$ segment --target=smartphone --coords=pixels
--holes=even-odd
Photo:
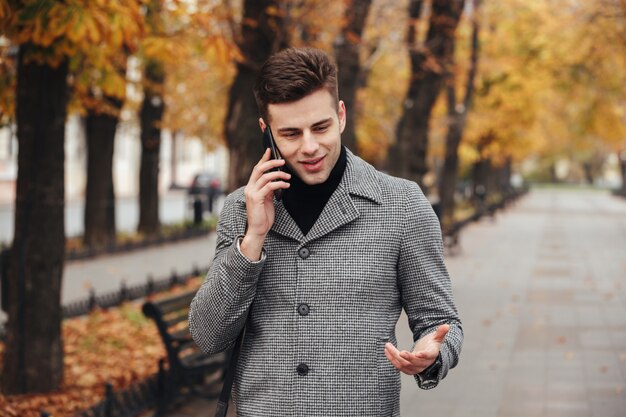
[[[282,159],[280,154],[277,148],[269,125],[267,125],[263,133],[263,146],[264,150],[270,147],[271,153],[271,159]],[[277,189],[279,190],[275,190],[274,195],[277,200],[280,200],[282,196],[282,189]],[[272,171],[281,171],[282,169],[278,167],[271,170]]]

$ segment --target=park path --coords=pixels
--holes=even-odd
[[[128,286],[146,283],[149,274],[156,280],[168,277],[173,272],[180,274],[190,273],[195,267],[202,269],[208,268],[212,259],[215,247],[215,234],[211,233],[205,236],[174,243],[155,246],[145,249],[98,257],[94,259],[66,262],[64,270],[62,293],[62,304],[65,305],[71,302],[88,298],[90,289],[95,291],[96,295],[119,290],[123,281]]]
[[[401,398],[402,416],[474,417],[555,417],[560,416],[623,417],[626,413],[626,200],[613,197],[603,191],[539,189],[532,192],[493,219],[484,219],[463,230],[459,249],[446,260],[452,278],[455,297],[464,326],[465,342],[460,363],[435,390],[420,391],[411,377],[403,375]],[[186,402],[167,417],[188,417],[213,414],[214,402],[196,400]],[[399,347],[410,348],[412,340],[404,315],[398,323]]]
[[[460,254],[447,259],[458,307],[464,324],[465,342],[460,363],[434,391],[417,391],[410,378],[403,379],[402,416],[435,415],[439,416],[488,417],[583,416],[622,417],[626,415],[626,201],[599,191],[541,189],[534,191],[492,221],[485,219],[463,231]],[[410,335],[403,331],[405,345],[410,344]]]

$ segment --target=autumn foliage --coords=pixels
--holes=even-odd
[[[56,417],[71,416],[94,405],[103,399],[105,383],[111,383],[115,390],[120,390],[152,375],[158,371],[158,360],[166,357],[164,347],[154,322],[146,318],[141,311],[141,303],[127,303],[120,307],[106,310],[96,310],[87,316],[65,320],[62,327],[65,359],[64,380],[61,388],[58,392],[32,395],[0,396],[0,416],[13,417],[40,417],[40,412],[45,411]],[[201,279],[195,278],[165,294],[158,295],[162,297],[198,287]],[[0,361],[5,347],[0,345]]]

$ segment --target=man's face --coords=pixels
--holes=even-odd
[[[305,183],[309,185],[321,184],[327,180],[340,155],[341,147],[340,135],[345,127],[346,112],[344,103],[339,101],[337,109],[332,95],[324,89],[320,89],[295,102],[268,105],[268,113],[271,124],[272,133],[279,151],[292,171]],[[265,122],[260,119],[261,128],[265,129]]]

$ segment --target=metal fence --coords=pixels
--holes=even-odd
[[[64,319],[82,316],[88,314],[96,308],[109,308],[118,306],[125,302],[136,300],[161,292],[166,291],[177,285],[185,284],[192,278],[205,274],[209,267],[202,269],[195,266],[190,271],[184,274],[178,274],[174,271],[170,276],[158,279],[154,279],[152,275],[148,275],[145,283],[129,286],[128,287],[123,280],[119,289],[101,294],[96,294],[92,288],[89,296],[84,299],[75,301],[62,306],[62,316]],[[3,340],[5,336],[5,329],[2,323],[0,323],[0,340]]]
[[[201,270],[195,265],[190,272],[180,275],[174,272],[168,277],[155,280],[151,275],[148,275],[145,283],[129,286],[123,281],[122,282],[119,290],[112,291],[98,295],[92,290],[87,298],[67,304],[63,306],[63,318],[70,318],[85,315],[92,311],[95,308],[109,308],[118,306],[125,302],[140,299],[150,295],[169,290],[177,285],[184,284],[192,278],[202,275],[209,269],[207,268]]]
[[[115,392],[110,383],[105,384],[105,396],[103,400],[89,408],[74,415],[74,417],[134,417],[148,409],[155,408],[164,396],[164,391],[166,384],[167,373],[164,368],[164,360],[159,361],[159,371],[151,376],[128,387],[122,390]],[[45,411],[41,411],[41,417],[56,417]]]

